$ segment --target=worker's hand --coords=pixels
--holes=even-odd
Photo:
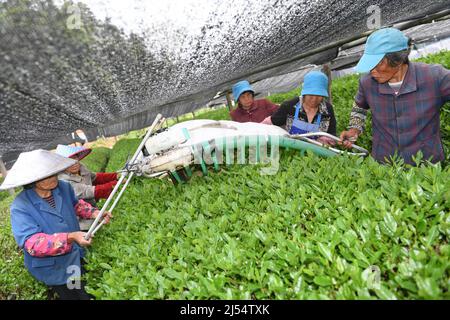
[[[84,238],[86,234],[87,233],[83,232],[79,231],[81,232],[73,232],[68,234],[68,242],[69,244],[75,242],[81,246],[81,247],[85,247],[90,246],[92,241],[92,237],[87,240]]]
[[[261,122],[261,124],[272,125],[273,125],[271,118],[271,116],[268,117]]]
[[[105,224],[109,224],[111,218],[113,217],[111,213],[107,211],[106,210],[103,214],[103,219],[105,220]],[[92,216],[93,219],[96,219],[100,213],[101,212],[100,210],[96,210],[96,212],[95,210]]]
[[[360,131],[357,129],[353,128],[346,131],[342,132],[340,136],[340,139],[343,141],[339,143],[339,144],[344,146],[345,148],[350,149],[352,148],[352,144],[354,144],[357,140],[360,134]]]
[[[328,137],[322,136],[317,139],[317,141],[327,146],[334,146],[336,145],[336,141],[335,140]]]

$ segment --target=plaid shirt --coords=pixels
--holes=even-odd
[[[440,109],[450,98],[450,71],[439,65],[429,65],[421,63],[410,63],[408,70],[398,95],[396,95],[388,83],[380,84],[369,75],[362,77],[351,116],[349,128],[355,128],[363,132],[368,109],[372,111],[372,124],[373,142],[372,155],[378,162],[384,162],[396,153],[404,159],[406,164],[414,164],[412,158],[421,150],[426,160],[430,159],[434,163],[444,160],[444,153],[441,140],[440,125]]]

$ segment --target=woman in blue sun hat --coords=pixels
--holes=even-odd
[[[93,173],[84,165],[79,162],[90,154],[92,150],[84,147],[76,147],[64,145],[57,145],[56,153],[65,157],[73,159],[77,161],[76,163],[58,175],[59,179],[69,182],[72,186],[77,197],[90,203],[91,205],[96,206],[96,202],[100,199],[107,199],[111,193],[118,181],[118,173]]]
[[[271,124],[283,127],[291,134],[302,134],[314,132],[326,132],[336,136],[336,119],[332,105],[324,99],[329,97],[328,90],[328,85],[329,81],[327,76],[323,73],[319,71],[312,71],[305,75],[301,96],[282,103],[278,111],[263,121],[264,124]],[[317,141],[329,145],[335,145],[334,141],[325,137],[321,137]]]
[[[237,108],[230,112],[230,116],[233,121],[244,123],[249,122],[259,123],[267,117],[271,115],[278,110],[278,105],[275,104],[266,99],[262,99],[254,100],[255,92],[248,81],[244,80],[237,83],[232,87],[233,96],[235,101],[238,105]]]

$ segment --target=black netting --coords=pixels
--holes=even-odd
[[[285,60],[298,55],[360,34],[368,30],[368,7],[375,4],[380,8],[383,26],[415,17],[421,17],[450,7],[450,0],[434,1],[387,0],[353,1],[243,0],[228,1],[222,0],[176,1],[179,11],[185,15],[183,22],[178,25],[171,10],[165,11],[162,4],[146,19],[135,19],[128,14],[121,21],[115,16],[105,20],[101,15],[103,5],[106,10],[116,2],[86,1],[73,2],[26,0],[2,0],[0,4],[0,154],[9,155],[41,147],[50,147],[58,142],[68,142],[67,134],[81,128],[92,138],[101,135],[115,135],[150,125],[157,112],[167,117],[180,115],[204,106],[219,92],[228,90],[233,82],[245,78],[253,82],[285,74],[292,74],[309,64],[320,64],[334,59],[338,54],[338,46],[294,61]],[[132,5],[151,11],[148,4],[158,1],[132,1]],[[429,33],[431,37],[436,33],[428,28],[418,31]],[[292,86],[278,82],[278,88],[288,88]],[[260,82],[261,90],[266,90],[269,84]],[[80,16],[80,20],[74,19],[74,12]],[[296,81],[300,77],[294,76],[289,81]]]

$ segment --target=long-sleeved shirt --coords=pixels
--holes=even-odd
[[[93,182],[94,182],[96,178],[96,174],[90,171],[82,164],[80,164],[80,170],[79,174],[72,174],[65,172],[63,172],[58,175],[58,179],[66,181],[70,183],[74,190],[75,194],[77,198],[82,199],[89,201],[94,199],[95,190],[95,186]]]
[[[372,154],[373,158],[380,162],[386,162],[396,153],[404,159],[405,163],[414,164],[413,156],[421,151],[425,160],[430,159],[434,163],[444,160],[444,154],[440,131],[440,110],[443,105],[450,100],[450,71],[439,65],[431,65],[420,63],[410,63],[401,87],[397,95],[388,83],[380,84],[369,75],[363,76],[360,80],[359,88],[351,115],[349,128],[355,128],[362,132],[364,131],[367,114],[370,109],[372,116],[372,123],[373,141]]]
[[[266,99],[262,99],[258,100],[254,100],[253,105],[249,109],[245,109],[239,106],[229,113],[233,121],[244,123],[249,122],[261,123],[265,119],[273,114],[278,109],[278,105],[274,104]]]
[[[28,239],[25,243],[25,249],[31,256],[38,257],[57,256],[65,254],[72,250],[72,244],[68,243],[68,233],[56,233],[51,235],[43,233],[36,233]],[[77,216],[84,219],[92,219],[93,214],[98,208],[93,207],[88,203],[83,200],[79,200],[77,204],[74,207]]]
[[[63,172],[58,175],[58,179],[66,181],[70,183],[74,190],[75,194],[79,199],[83,199],[96,207],[96,201],[100,198],[107,198],[107,197],[114,186],[113,182],[117,181],[117,173],[94,173],[89,170],[82,164],[80,164],[80,169],[79,174],[72,174],[65,172]]]

